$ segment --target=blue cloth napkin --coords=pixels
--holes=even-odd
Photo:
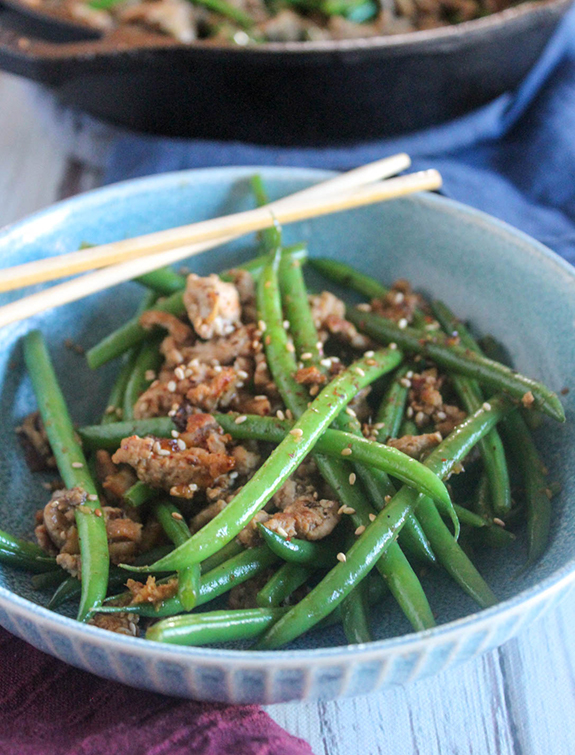
[[[269,147],[242,143],[174,139],[135,135],[120,138],[111,151],[106,177],[108,182],[180,169],[230,165],[291,165],[344,170],[401,151],[411,154],[414,169],[437,168],[444,177],[443,194],[485,211],[519,228],[549,246],[570,262],[575,264],[575,4],[564,18],[538,62],[515,93],[504,95],[475,112],[444,125],[401,137],[330,148]]]

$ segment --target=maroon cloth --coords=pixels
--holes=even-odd
[[[88,674],[40,652],[0,628],[0,755],[189,755],[221,755],[229,752],[235,755],[314,755],[307,743],[288,734],[257,706],[230,706],[181,700],[135,689]]]

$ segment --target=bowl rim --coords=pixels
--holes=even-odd
[[[270,661],[284,667],[312,660],[327,664],[337,657],[365,663],[375,656],[381,657],[401,646],[402,653],[413,651],[422,645],[437,645],[473,625],[476,629],[513,614],[520,608],[529,607],[561,593],[575,581],[575,556],[540,582],[489,608],[476,611],[460,618],[429,629],[357,645],[340,645],[324,648],[257,651],[172,645],[114,633],[80,622],[47,609],[0,585],[0,605],[7,613],[36,622],[40,620],[45,627],[66,632],[71,637],[124,651],[153,657],[157,660],[177,657],[183,661],[220,661],[243,667],[260,668]],[[279,166],[234,166],[183,170],[132,179],[101,187],[54,204],[0,230],[0,249],[13,235],[27,230],[28,239],[33,240],[45,230],[60,224],[69,214],[80,211],[85,214],[92,207],[108,203],[114,199],[148,192],[175,188],[184,181],[193,184],[195,179],[231,185],[257,172],[276,180],[302,179],[311,183],[327,179],[337,172],[320,169]],[[474,225],[480,225],[515,245],[520,244],[525,255],[542,260],[575,285],[575,268],[550,249],[520,230],[486,213],[449,198],[435,194],[423,193],[403,198],[402,201],[422,204],[441,212],[445,212]]]

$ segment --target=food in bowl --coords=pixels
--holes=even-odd
[[[296,2],[276,3],[257,0],[143,0],[25,0],[30,5],[87,24],[103,31],[120,28],[158,32],[185,43],[207,38],[218,43],[244,45],[263,42],[290,42],[356,38],[405,33],[461,23],[499,12],[515,4],[504,0],[397,0],[393,2],[370,0],[300,0]]]
[[[416,629],[431,627],[434,619],[417,573],[421,564],[440,563],[482,607],[497,600],[453,535],[464,527],[465,548],[499,546],[512,539],[515,523],[526,517],[531,563],[542,554],[549,522],[549,500],[553,492],[521,414],[540,411],[562,421],[561,403],[546,387],[483,356],[473,338],[442,304],[428,304],[403,280],[388,288],[337,261],[314,259],[310,263],[338,284],[345,284],[369,299],[354,308],[328,291],[308,297],[302,276],[303,248],[283,249],[273,232],[263,240],[271,249],[244,269],[217,276],[183,278],[167,270],[147,277],[145,282],[168,296],[87,352],[94,367],[131,349],[101,424],[79,429],[87,459],[76,440],[41,337],[35,332],[26,337],[25,352],[48,439],[36,421],[28,435],[45,457],[56,456],[67,490],[57,489],[37,525],[40,540],[73,575],[61,583],[54,602],[81,594],[80,618],[128,634],[138,633],[137,618],[157,620],[147,630],[148,638],[172,643],[201,644],[259,637],[259,648],[279,647],[323,622],[341,619],[350,643],[370,640],[367,603],[379,600],[386,584]],[[5,538],[4,552],[45,571],[40,582],[63,578],[48,555]],[[504,449],[494,427],[499,424],[522,478],[523,494],[513,499]],[[229,591],[233,611],[186,612]],[[129,589],[100,604],[110,588],[117,588],[129,577],[120,565],[131,561]],[[90,471],[93,462],[106,505]],[[450,475],[451,496],[440,480]],[[161,529],[176,547],[160,542]],[[106,579],[110,555],[115,563]]]

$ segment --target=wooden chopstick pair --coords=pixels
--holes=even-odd
[[[425,171],[391,179],[389,177],[409,167],[411,159],[403,153],[358,168],[257,209],[150,234],[20,265],[2,271],[0,278],[0,291],[6,291],[91,270],[96,271],[44,290],[0,308],[0,327],[57,306],[76,300],[228,242],[245,234],[269,227],[275,223],[282,225],[402,196],[419,191],[438,189],[442,180],[436,170]]]

